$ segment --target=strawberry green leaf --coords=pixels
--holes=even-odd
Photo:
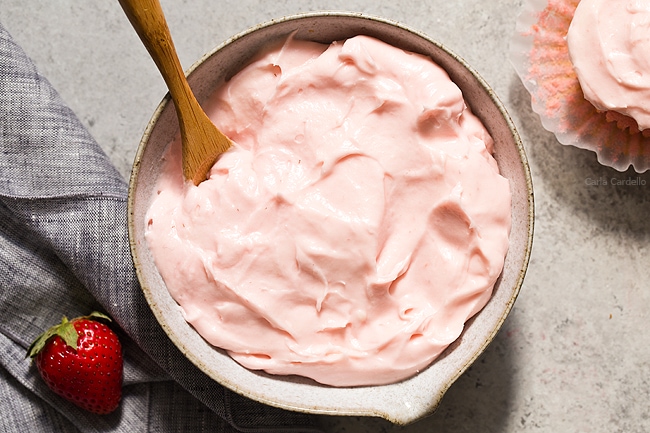
[[[60,325],[59,326],[56,333],[58,335],[64,340],[66,344],[75,350],[77,350],[78,335],[76,330],[72,322],[65,322]]]
[[[62,319],[61,323],[52,327],[39,336],[29,347],[27,353],[27,357],[34,358],[45,346],[51,338],[58,335],[63,339],[66,344],[75,350],[77,350],[78,335],[76,330],[73,325],[74,321],[82,319],[103,319],[111,321],[110,317],[100,312],[94,311],[88,315],[74,319],[70,321],[64,316]]]
[[[50,339],[57,335],[61,337],[67,345],[76,350],[77,348],[78,335],[72,323],[64,316],[60,324],[53,326],[42,334],[32,343],[28,349],[27,354],[28,357],[33,358],[42,350]]]
[[[33,358],[42,350],[46,343],[54,334],[49,330],[36,338],[29,347],[27,351],[27,357]]]
[[[111,318],[108,316],[100,312],[94,311],[89,315],[84,317],[89,319],[96,318],[104,319],[110,321],[111,321]]]

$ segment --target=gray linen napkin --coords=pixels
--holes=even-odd
[[[228,391],[204,375],[180,353],[163,332],[148,307],[138,285],[129,250],[126,219],[127,185],[94,140],[4,28],[0,25],[0,409],[0,430],[4,432],[232,432],[318,432],[309,416],[265,406]],[[98,416],[84,412],[53,394],[44,384],[35,368],[25,357],[26,349],[34,338],[65,315],[69,318],[87,314],[93,310],[103,310],[112,317],[124,346],[125,360],[124,395],[120,408],[111,415]]]

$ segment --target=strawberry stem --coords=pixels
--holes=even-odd
[[[47,343],[49,339],[57,335],[63,339],[66,344],[75,350],[77,350],[78,335],[76,330],[73,325],[74,321],[81,319],[90,319],[97,318],[111,320],[109,317],[102,313],[94,311],[89,315],[76,318],[69,322],[66,316],[63,317],[61,323],[53,326],[40,335],[30,346],[27,351],[27,357],[34,358],[44,347]]]

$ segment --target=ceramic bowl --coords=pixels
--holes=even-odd
[[[494,93],[478,74],[460,58],[441,45],[422,34],[385,19],[352,13],[321,12],[292,16],[262,24],[232,38],[206,55],[190,69],[188,79],[200,102],[225,80],[242,68],[252,55],[271,41],[297,31],[296,37],[327,43],[361,34],[373,36],[397,47],[429,56],[445,70],[459,87],[472,110],[484,123],[495,141],[495,156],[502,174],[510,181],[512,192],[512,230],[504,270],[496,285],[491,299],[484,309],[468,322],[462,335],[428,368],[407,380],[390,385],[343,388],[324,386],[305,378],[276,376],[249,370],[234,362],[225,352],[210,345],[184,320],[179,308],[168,292],[144,240],[145,213],[150,204],[158,175],[159,162],[164,149],[179,131],[175,112],[168,96],[163,100],[154,114],[138,149],[130,182],[128,209],[131,249],[141,286],[150,307],[168,336],[191,361],[209,376],[226,387],[252,399],[274,406],[297,411],[326,414],[378,416],[399,424],[406,424],[433,413],[450,386],[480,355],[495,336],[515,302],[525,274],[532,245],[533,223],[533,195],[530,174],[522,144],[510,118]]]

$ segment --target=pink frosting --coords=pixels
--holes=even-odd
[[[567,35],[568,48],[573,65],[585,98],[601,111],[613,110],[631,117],[635,119],[641,130],[650,128],[650,0],[581,0],[577,7]]]
[[[166,285],[188,321],[209,343],[224,349],[243,366],[281,375],[298,374],[335,387],[392,383],[413,375],[431,363],[462,332],[465,322],[485,306],[503,266],[510,230],[510,189],[491,154],[493,142],[483,125],[466,107],[461,92],[442,69],[423,56],[405,52],[368,37],[360,36],[328,46],[289,38],[265,52],[215,93],[207,106],[207,113],[236,144],[215,163],[208,180],[197,186],[182,181],[179,140],[171,144],[164,161],[157,194],[147,216],[147,241]]]

